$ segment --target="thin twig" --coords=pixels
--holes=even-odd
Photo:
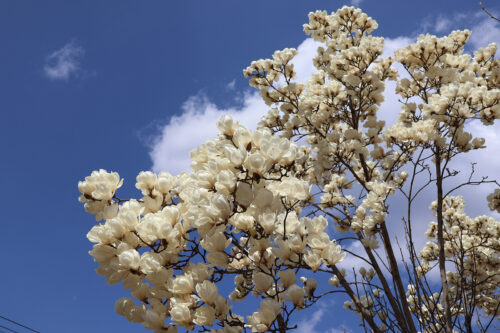
[[[479,2],[479,4],[482,10],[489,16],[493,19],[497,21],[500,21],[500,19],[496,17],[485,8],[482,4],[482,2]]]

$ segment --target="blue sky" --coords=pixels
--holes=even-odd
[[[116,171],[126,180],[121,196],[139,196],[134,187],[137,172],[148,169],[178,171],[185,164],[173,162],[188,154],[189,146],[205,141],[205,128],[215,129],[215,122],[222,111],[227,111],[248,120],[250,125],[264,112],[242,75],[242,70],[253,60],[268,57],[277,49],[302,46],[306,53],[312,49],[301,29],[308,12],[318,9],[334,10],[352,1],[230,0],[142,1],[4,1],[0,5],[0,148],[3,157],[0,166],[0,200],[3,211],[0,239],[0,315],[16,320],[45,333],[66,332],[145,332],[140,325],[130,323],[114,313],[114,301],[126,293],[121,286],[106,286],[103,278],[94,274],[95,264],[87,253],[92,248],[85,236],[94,222],[78,202],[77,182],[98,168]],[[455,28],[470,28],[479,32],[473,44],[479,46],[489,38],[499,38],[499,25],[480,12],[478,1],[392,1],[354,1],[380,24],[376,34],[391,39],[394,45],[413,38],[422,32],[444,34]],[[303,332],[321,332],[347,323],[339,304],[325,303],[320,311],[297,315]],[[493,12],[500,13],[500,2],[484,0],[484,4]],[[2,325],[24,332],[21,328],[0,321]],[[179,134],[173,135],[175,127],[181,129]]]

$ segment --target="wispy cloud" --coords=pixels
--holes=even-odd
[[[471,28],[472,32],[470,39],[471,46],[475,49],[487,46],[489,43],[494,42],[498,45],[500,45],[500,24],[489,17],[487,16]]]
[[[351,333],[353,332],[349,329],[348,329],[344,326],[341,328],[331,328],[331,329],[326,332],[328,333]]]
[[[418,33],[434,33],[440,35],[444,35],[449,33],[453,30],[460,29],[470,29],[472,34],[469,40],[468,46],[474,50],[480,47],[484,47],[493,42],[500,44],[500,24],[496,21],[492,19],[479,9],[478,11],[472,13],[458,12],[446,14],[432,14],[426,17],[421,23]]]
[[[45,60],[44,71],[45,76],[52,80],[67,80],[71,77],[76,77],[82,72],[81,65],[81,61],[85,52],[82,46],[74,39],[73,39],[61,48],[48,55]]]
[[[229,90],[234,90],[235,88],[236,81],[234,78],[233,80],[226,84],[226,89]]]
[[[351,0],[350,2],[352,6],[359,7],[363,0]]]
[[[315,333],[317,332],[316,327],[319,323],[325,312],[325,308],[324,305],[321,307],[310,316],[307,316],[307,319],[305,319],[301,320],[298,324],[297,332],[300,333]]]
[[[465,19],[470,16],[470,14],[460,13],[453,13],[451,14],[442,14],[430,15],[423,19],[420,26],[420,30],[423,32],[432,32],[440,34],[448,33],[457,28],[458,24],[462,25]]]
[[[321,332],[332,333],[352,333],[352,331],[344,325],[340,325],[340,327],[334,328],[331,327],[327,329],[323,328],[326,326],[322,325],[322,328],[318,328],[324,315],[329,313],[328,308],[332,307],[333,303],[326,303],[320,302],[317,306],[318,309],[310,315],[308,315],[303,319],[297,323],[297,333],[317,333]]]

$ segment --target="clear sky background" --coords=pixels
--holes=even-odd
[[[473,29],[472,48],[500,38],[500,26],[482,13],[476,0],[408,1],[395,0],[319,1],[264,0],[104,1],[47,1],[0,0],[0,191],[1,222],[0,241],[0,314],[46,333],[115,332],[146,332],[140,325],[131,323],[114,313],[114,301],[127,293],[121,286],[105,286],[105,280],[94,272],[96,265],[88,254],[91,245],[85,236],[94,223],[93,217],[86,214],[78,200],[77,182],[98,168],[116,171],[126,180],[120,196],[139,196],[134,187],[137,172],[148,169],[178,171],[186,168],[188,150],[215,134],[215,122],[224,110],[251,127],[265,111],[242,75],[242,70],[253,60],[270,57],[276,49],[300,46],[306,55],[316,48],[301,31],[309,12],[318,9],[335,10],[345,4],[356,4],[380,23],[376,35],[387,37],[393,48],[415,39],[419,33],[426,32],[443,35],[457,28]],[[346,316],[340,301],[325,302],[316,310],[297,314],[300,332],[341,332],[342,325],[357,333],[352,316]],[[500,13],[500,1],[484,0],[484,5],[494,13]],[[498,169],[498,150],[486,162]],[[0,324],[21,332],[28,331],[0,319]],[[487,133],[488,138],[499,138],[496,126]],[[304,64],[303,75],[307,76],[308,70]],[[485,211],[485,204],[477,209]]]

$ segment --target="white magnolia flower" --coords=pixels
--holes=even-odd
[[[345,258],[346,254],[347,253],[341,252],[341,246],[334,243],[330,243],[330,245],[324,250],[323,251],[323,257],[328,264],[332,266],[337,264],[341,262]]]
[[[198,284],[196,286],[196,291],[203,302],[204,302],[209,305],[213,305],[218,295],[218,288],[213,282],[206,280],[202,282],[204,283]]]
[[[223,115],[217,122],[217,126],[221,133],[222,133],[228,136],[233,136],[238,126],[238,123],[233,121],[232,117],[228,115]]]
[[[294,284],[288,289],[287,294],[293,304],[299,307],[302,307],[304,303],[305,299],[305,291],[304,289],[299,287],[298,285]]]
[[[204,306],[197,309],[196,310],[194,315],[193,322],[197,325],[201,326],[205,325],[209,326],[213,325],[213,324],[215,320],[215,309],[212,307],[208,306]]]
[[[279,278],[285,289],[289,288],[292,285],[297,281],[297,279],[294,271],[290,269],[288,269],[284,271],[279,271],[278,274]]]
[[[145,328],[150,329],[162,329],[164,325],[165,315],[156,312],[150,309],[147,309],[145,315],[143,325]]]
[[[108,173],[105,169],[101,169],[98,171],[93,171],[90,176],[86,177],[84,181],[80,181],[78,184],[78,188],[85,198],[89,197],[95,200],[102,200],[107,201],[111,200],[116,190],[122,186],[123,182],[120,178],[118,173],[114,172]]]
[[[139,267],[139,265],[141,257],[139,253],[134,249],[129,249],[119,254],[118,257],[120,264],[126,269],[130,269],[137,270]]]
[[[253,280],[254,286],[256,291],[261,292],[265,292],[270,289],[273,283],[273,279],[270,275],[263,272],[255,272],[253,275]]]
[[[183,295],[190,294],[194,289],[194,284],[193,279],[191,275],[181,275],[172,280],[168,289],[168,290],[174,294],[179,295]]]
[[[189,326],[189,325],[191,321],[191,312],[187,305],[182,303],[181,303],[174,305],[170,311],[170,316],[175,323],[181,326]]]
[[[120,297],[115,303],[115,312],[120,315],[124,316],[127,312],[129,312],[132,307],[134,306],[134,302],[132,299],[125,297]]]

